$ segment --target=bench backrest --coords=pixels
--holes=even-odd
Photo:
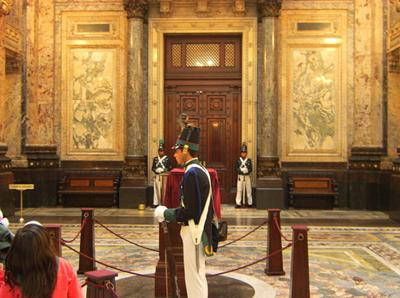
[[[314,178],[308,177],[293,177],[291,178],[292,182],[292,185],[293,189],[317,189],[324,190],[322,189],[328,190],[332,190],[332,183],[331,178],[319,177]]]
[[[68,177],[66,180],[66,185],[68,189],[75,188],[81,189],[83,188],[87,189],[88,188],[102,188],[113,189],[115,181],[116,180],[111,177]]]

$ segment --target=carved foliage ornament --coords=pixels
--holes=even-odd
[[[0,0],[0,17],[4,15],[8,15],[11,11],[12,5],[12,1],[10,0]]]
[[[128,16],[128,18],[144,18],[148,10],[148,5],[149,1],[147,0],[124,0],[124,7],[127,12]]]
[[[258,7],[259,17],[278,17],[280,14],[280,12],[282,0],[258,0]]]

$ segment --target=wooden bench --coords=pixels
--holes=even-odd
[[[71,207],[109,207],[118,205],[118,191],[120,178],[120,174],[114,172],[98,173],[98,174],[91,172],[66,172],[58,185],[58,200],[60,205]]]
[[[331,177],[289,177],[289,194],[290,204],[295,207],[316,208],[333,208],[333,206],[337,204],[338,193],[337,186],[335,179]]]

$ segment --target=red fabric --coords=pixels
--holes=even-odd
[[[58,268],[56,285],[52,294],[52,298],[83,298],[80,286],[76,275],[71,265],[64,258],[59,258],[59,264]],[[0,298],[22,298],[21,293],[19,288],[12,289],[9,285],[5,283],[4,278],[4,271],[0,268]]]
[[[174,208],[179,207],[180,203],[179,194],[179,189],[184,173],[184,169],[180,168],[175,168],[169,173],[166,184],[165,189],[164,205],[169,208]],[[215,169],[209,168],[207,169],[210,174],[213,192],[213,197],[214,209],[216,214],[219,219],[221,219],[221,201],[220,188],[217,173]]]

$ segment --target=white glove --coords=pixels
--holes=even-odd
[[[7,218],[3,218],[0,222],[2,224],[7,228],[9,227],[9,220]]]
[[[157,174],[158,172],[158,174],[163,172],[163,169],[162,168],[158,168],[154,171],[156,171]]]
[[[9,220],[7,218],[3,218],[3,214],[1,210],[0,211],[0,224],[3,224],[7,229],[9,225]]]
[[[154,217],[157,218],[158,222],[162,223],[165,219],[164,215],[164,211],[168,209],[167,207],[160,205],[157,207],[156,208],[154,212]]]
[[[247,174],[248,172],[248,171],[247,167],[244,167],[241,169],[243,174]]]

